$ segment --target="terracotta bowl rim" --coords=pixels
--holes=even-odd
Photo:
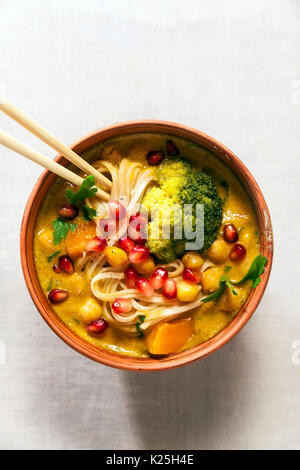
[[[149,119],[143,119],[116,123],[96,130],[78,140],[69,147],[79,153],[86,150],[103,141],[119,135],[142,133],[159,133],[172,135],[196,142],[211,151],[227,164],[234,173],[245,185],[258,219],[260,231],[260,240],[263,248],[260,252],[267,257],[268,261],[259,286],[252,290],[247,300],[231,323],[222,330],[215,336],[204,343],[182,352],[157,359],[151,358],[138,358],[115,354],[99,348],[85,341],[69,329],[56,315],[47,302],[38,281],[33,260],[32,249],[32,236],[29,241],[29,229],[33,230],[36,218],[36,212],[33,217],[33,209],[38,210],[43,198],[38,199],[42,189],[44,194],[56,177],[49,172],[45,170],[38,179],[28,199],[24,212],[21,226],[20,239],[21,263],[26,284],[33,301],[39,312],[49,326],[64,342],[83,355],[99,363],[115,368],[138,371],[146,371],[165,370],[185,365],[190,364],[215,352],[229,341],[241,330],[251,317],[256,309],[265,291],[271,271],[273,256],[273,235],[269,209],[258,185],[251,173],[238,157],[229,149],[217,140],[194,128],[173,122]],[[57,155],[54,160],[64,165],[68,163],[61,155]]]

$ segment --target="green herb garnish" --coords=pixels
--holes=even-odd
[[[94,209],[86,205],[83,205],[81,206],[83,214],[82,217],[85,221],[89,221],[93,220],[93,218],[97,215],[97,211]]]
[[[265,266],[267,262],[267,258],[259,254],[254,260],[245,276],[239,281],[232,281],[232,283],[236,285],[240,285],[241,284],[247,280],[252,280],[252,287],[254,288],[258,286],[261,281],[260,277],[263,272]]]
[[[75,230],[77,229],[77,224],[75,223],[69,223],[69,227],[72,233],[76,231]]]
[[[80,323],[80,321],[76,318],[74,316],[73,320],[75,323],[79,325]]]
[[[77,204],[80,202],[82,202],[87,198],[94,196],[97,191],[97,187],[93,186],[95,185],[95,177],[92,175],[90,175],[84,179],[77,193],[74,193],[71,189],[67,189],[65,193],[66,196],[69,201],[73,204]]]
[[[47,261],[49,262],[53,260],[52,259],[59,255],[61,251],[60,250],[53,253],[53,254],[47,257]]]
[[[224,291],[226,286],[231,290],[234,295],[237,295],[237,293],[234,289],[234,287],[228,277],[226,273],[221,276],[220,281],[219,288],[214,292],[203,299],[202,302],[205,303],[213,300],[216,301],[220,298]],[[228,272],[231,268],[226,266],[225,271],[226,272]]]
[[[202,302],[206,303],[213,300],[216,301],[220,298],[223,293],[227,285],[234,295],[238,295],[237,294],[234,289],[234,285],[239,285],[248,280],[252,280],[252,287],[254,288],[258,286],[261,281],[260,277],[263,272],[265,266],[267,261],[267,258],[259,254],[254,260],[245,276],[239,281],[230,281],[227,274],[231,267],[227,266],[225,269],[225,274],[223,274],[220,280],[219,288],[214,292],[203,299]]]
[[[52,229],[54,230],[53,235],[53,245],[57,245],[61,243],[63,239],[65,239],[68,233],[69,229],[73,232],[76,230],[77,226],[78,225],[74,223],[70,223],[59,217],[52,223]]]
[[[73,192],[71,189],[67,189],[65,193],[66,197],[71,204],[77,204],[82,210],[82,216],[83,220],[87,221],[91,221],[97,214],[96,210],[88,206],[83,204],[84,200],[87,198],[94,196],[97,191],[97,187],[95,187],[95,177],[92,175],[90,175],[84,179],[77,193]],[[63,239],[65,239],[68,233],[69,229],[73,232],[76,230],[78,224],[74,223],[68,222],[61,217],[59,217],[52,223],[52,227],[54,231],[53,236],[53,244],[57,245],[61,243]],[[48,259],[49,262],[52,258]]]
[[[47,292],[51,291],[53,284],[53,278],[51,278],[48,285],[47,290]]]
[[[136,324],[137,336],[141,338],[142,336],[143,338],[144,334],[142,330],[140,329],[140,325],[144,322],[146,317],[144,316],[146,315],[141,315],[139,316],[139,320]]]

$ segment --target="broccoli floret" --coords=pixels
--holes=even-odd
[[[216,238],[217,236],[217,232],[221,223],[222,217],[222,201],[218,194],[216,187],[211,177],[207,174],[201,171],[195,171],[190,174],[188,179],[181,189],[179,196],[182,204],[204,204],[204,243],[201,252],[207,250]],[[195,229],[195,223],[192,223],[193,229]]]
[[[156,211],[162,204],[167,205],[171,205],[174,203],[172,199],[166,198],[166,194],[165,194],[164,190],[157,186],[152,188],[148,191],[143,199],[142,204],[148,213],[149,217],[150,217],[152,211],[156,212]]]
[[[183,181],[183,179],[187,178],[192,170],[192,166],[189,161],[179,157],[172,158],[167,158],[157,167],[156,172],[156,180],[159,186],[163,187],[165,183],[169,184],[171,178],[175,177],[179,179],[178,183]]]
[[[216,188],[211,176],[201,171],[195,170],[190,162],[182,158],[166,158],[156,169],[156,180],[159,186],[151,189],[144,198],[143,203],[149,214],[152,206],[155,205],[157,209],[151,221],[148,225],[148,234],[147,245],[151,252],[160,260],[164,262],[169,262],[184,253],[186,240],[184,238],[180,239],[174,239],[174,229],[178,217],[182,218],[182,213],[172,210],[172,204],[182,205],[186,204],[192,204],[193,209],[191,215],[186,215],[183,221],[184,227],[191,226],[194,233],[196,229],[196,204],[204,204],[204,244],[200,252],[206,251],[216,238],[217,234],[222,218],[222,202],[219,196]],[[170,239],[165,239],[162,235],[165,226],[169,225],[170,218]]]

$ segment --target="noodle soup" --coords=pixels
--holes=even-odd
[[[81,155],[112,181],[109,205],[93,195],[93,179],[85,174],[85,186],[79,189],[58,178],[53,183],[42,204],[35,227],[34,248],[35,264],[41,287],[59,318],[81,337],[98,347],[119,354],[140,357],[168,355],[195,346],[214,336],[233,319],[248,296],[251,289],[258,284],[265,262],[259,254],[258,226],[249,198],[240,183],[230,170],[210,152],[195,144],[177,137],[151,133],[124,136],[111,140],[90,149]],[[197,204],[204,207],[202,214],[202,248],[185,238],[185,229],[189,221],[196,239],[197,229],[195,210]],[[175,238],[178,209],[186,205],[192,208],[181,219],[182,236]],[[162,233],[168,224],[169,237],[163,237]],[[193,247],[186,249],[186,242]]]

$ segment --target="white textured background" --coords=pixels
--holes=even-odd
[[[236,152],[257,178],[270,208],[275,234],[275,262],[266,294],[254,317],[239,335],[220,351],[197,364],[168,372],[141,374],[110,369],[92,362],[71,350],[52,333],[37,312],[27,292],[21,271],[19,255],[19,229],[25,202],[42,169],[1,147],[0,201],[0,447],[7,449],[64,449],[189,448],[193,449],[246,448],[300,448],[300,355],[291,347],[300,337],[299,294],[300,258],[299,254],[300,144],[299,120],[300,114],[300,2],[296,0],[125,0],[0,0],[0,80],[2,88],[10,98],[67,144],[105,124],[138,118],[156,118],[186,123],[214,136]],[[54,152],[2,114],[0,127],[51,157]],[[6,350],[6,361],[1,353],[4,345]]]

